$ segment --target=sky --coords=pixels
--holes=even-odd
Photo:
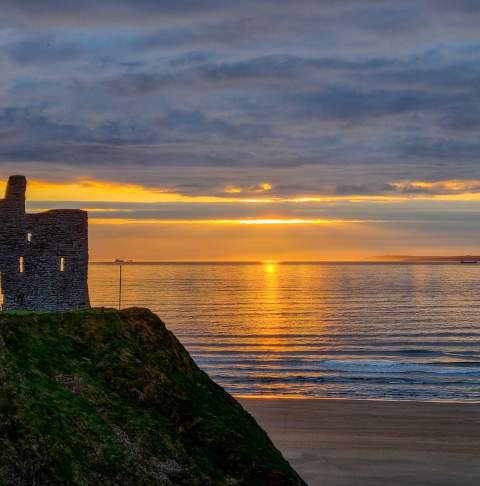
[[[21,173],[29,177],[29,211],[68,207],[90,210],[90,251],[92,260],[127,258],[142,260],[352,260],[384,255],[480,254],[480,3],[476,0],[343,0],[339,2],[316,0],[82,0],[0,0],[0,177]]]

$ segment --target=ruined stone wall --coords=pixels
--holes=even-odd
[[[54,311],[71,310],[89,307],[88,286],[88,215],[84,210],[53,210],[36,214],[25,214],[25,195],[26,181],[21,175],[10,178],[5,200],[0,201],[0,268],[5,310],[21,310]]]

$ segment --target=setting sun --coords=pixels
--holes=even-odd
[[[274,273],[277,269],[277,262],[273,261],[265,261],[264,263],[264,267],[267,273]]]

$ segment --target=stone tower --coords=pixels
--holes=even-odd
[[[27,183],[24,176],[15,175],[9,178],[5,196],[0,202],[0,261],[1,287],[4,301],[3,310],[60,311],[89,308],[88,285],[87,281],[88,269],[88,214],[81,210],[52,210],[40,213],[26,214],[25,209],[25,195]]]

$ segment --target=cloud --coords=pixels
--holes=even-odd
[[[82,52],[82,48],[78,43],[57,38],[54,35],[44,34],[23,38],[11,47],[9,54],[12,60],[20,64],[43,63],[55,63],[73,59],[79,57]]]
[[[472,171],[471,176],[476,177],[476,171],[475,166],[478,164],[480,151],[480,142],[474,139],[472,140],[467,138],[463,139],[443,137],[429,137],[413,136],[402,141],[399,150],[403,156],[427,159],[440,162],[443,161],[459,163],[460,162],[470,162]]]
[[[357,121],[367,118],[376,118],[380,116],[394,116],[433,108],[438,106],[438,98],[425,92],[406,90],[389,91],[385,90],[374,90],[362,91],[346,87],[336,86],[317,92],[294,95],[292,99],[292,104],[297,107],[297,116],[325,119]]]
[[[438,2],[406,0],[399,5],[377,0],[347,0],[343,2],[268,0],[261,2],[121,0],[75,2],[51,0],[41,2],[2,2],[0,25],[8,26],[0,32],[0,168],[3,172],[21,169],[29,174],[71,178],[76,175],[165,185],[190,194],[221,194],[229,185],[253,194],[256,185],[268,180],[275,195],[309,194],[364,195],[395,192],[391,181],[466,178],[480,178],[479,149],[475,136],[480,125],[478,37],[479,8],[474,1]]]

